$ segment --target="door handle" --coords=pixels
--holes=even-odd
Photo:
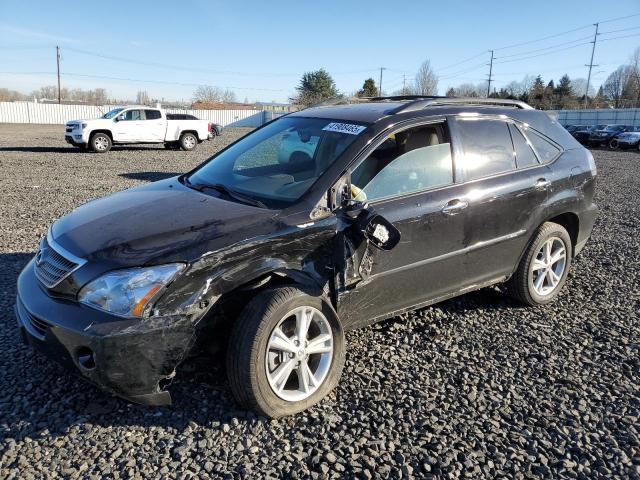
[[[458,199],[454,199],[449,202],[441,210],[444,215],[450,216],[455,215],[459,213],[463,210],[468,207],[468,202]]]
[[[544,178],[540,178],[536,181],[535,186],[535,188],[539,190],[546,190],[551,185],[551,181],[548,180]]]

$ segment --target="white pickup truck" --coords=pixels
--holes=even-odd
[[[66,123],[65,130],[65,140],[74,146],[100,153],[108,152],[114,144],[163,143],[166,148],[181,148],[185,150],[192,150],[201,142],[213,138],[217,132],[213,124],[205,120],[191,119],[172,120],[167,118],[167,114],[162,109],[145,106],[127,106],[109,111],[99,119],[85,120],[73,120]]]

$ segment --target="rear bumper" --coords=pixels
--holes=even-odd
[[[35,278],[32,260],[19,276],[15,314],[22,337],[25,342],[69,370],[103,389],[130,401],[148,405],[166,405],[171,403],[170,394],[162,389],[162,383],[173,377],[176,367],[184,358],[192,346],[195,336],[194,327],[186,316],[160,317],[141,320],[123,319],[84,306],[72,301],[53,298],[44,292]]]
[[[598,213],[598,209],[597,205],[592,203],[587,209],[578,214],[579,220],[579,230],[575,248],[574,249],[574,255],[579,254],[586,244],[591,235]]]

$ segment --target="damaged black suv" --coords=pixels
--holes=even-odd
[[[573,257],[585,246],[598,210],[593,202],[596,170],[592,155],[548,115],[516,101],[422,97],[386,97],[352,104],[319,106],[284,116],[250,133],[185,175],[137,187],[85,204],[53,224],[35,256],[19,276],[16,314],[24,339],[90,381],[123,398],[150,405],[169,404],[168,384],[182,360],[198,349],[222,346],[231,389],[239,404],[273,418],[298,412],[321,400],[338,383],[345,357],[345,331],[487,286],[505,282],[505,290],[527,305],[546,304],[556,297],[565,282]]]

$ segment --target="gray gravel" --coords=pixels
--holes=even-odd
[[[189,153],[168,151],[156,147],[118,148],[106,155],[79,153],[62,143],[62,127],[0,125],[0,163],[3,183],[0,210],[0,353],[0,478],[210,478],[302,478],[382,477],[471,478],[640,478],[640,324],[640,208],[640,153],[595,151],[599,171],[598,202],[602,210],[591,241],[578,259],[560,298],[548,307],[522,308],[494,289],[487,289],[349,334],[347,362],[340,387],[316,408],[294,417],[273,422],[236,409],[221,370],[210,367],[205,375],[187,363],[172,386],[175,404],[168,408],[141,407],[113,398],[77,379],[21,344],[12,316],[16,277],[52,221],[88,199],[189,169],[243,132],[228,129],[223,136]]]

